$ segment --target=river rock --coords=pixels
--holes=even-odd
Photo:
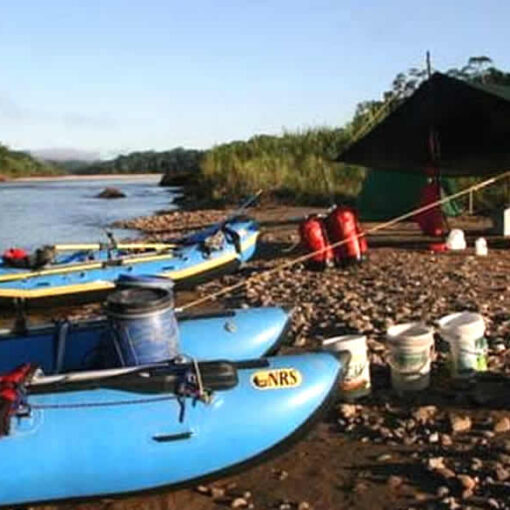
[[[349,419],[355,417],[357,414],[357,406],[352,404],[343,404],[339,406],[339,412],[344,418]]]
[[[97,195],[97,198],[112,199],[121,198],[125,198],[126,194],[117,188],[109,187],[107,187]]]
[[[495,433],[504,433],[510,431],[510,420],[506,415],[495,422],[493,429]]]
[[[452,413],[449,417],[450,419],[450,424],[452,432],[457,433],[461,433],[470,432],[472,425],[471,418],[466,415],[460,415]]]
[[[427,460],[426,464],[428,469],[431,470],[435,470],[440,469],[445,467],[444,462],[444,458],[442,457],[432,457]]]
[[[476,487],[477,483],[475,479],[468,475],[463,474],[459,474],[458,476],[457,474],[457,479],[465,490],[472,491]]]
[[[226,495],[226,492],[224,488],[222,487],[211,486],[210,489],[210,494],[213,499],[217,499],[222,498]]]
[[[505,481],[509,479],[510,477],[510,472],[502,466],[497,466],[495,470],[495,475],[498,481]]]
[[[236,509],[243,508],[247,508],[249,503],[248,502],[247,500],[242,497],[238,497],[234,499],[233,499],[230,505],[231,508]]]
[[[394,475],[393,475],[388,478],[387,483],[388,487],[392,490],[394,490],[398,488],[403,485],[404,481],[402,477]]]
[[[437,407],[432,405],[424,406],[420,407],[412,413],[413,418],[420,423],[426,423],[435,417],[437,413]]]

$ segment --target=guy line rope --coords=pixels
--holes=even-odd
[[[250,282],[264,279],[271,275],[276,273],[312,258],[330,248],[341,246],[349,242],[354,238],[357,239],[392,226],[404,220],[465,195],[473,191],[480,190],[501,180],[510,177],[510,170],[501,174],[481,182],[442,199],[416,209],[375,226],[362,233],[331,244],[327,247],[295,258],[274,267],[270,269],[254,275],[232,285],[223,288],[217,291],[199,298],[183,305],[177,310],[182,311],[191,308],[229,293],[246,285]]]

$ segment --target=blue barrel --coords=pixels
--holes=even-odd
[[[114,292],[107,299],[105,309],[110,325],[111,335],[116,353],[122,366],[134,366],[167,361],[176,357],[179,353],[178,327],[173,307],[173,297],[170,291],[161,288],[132,287]]]

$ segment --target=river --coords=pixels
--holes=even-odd
[[[56,179],[25,181],[13,181],[0,184],[0,252],[12,246],[32,248],[45,244],[80,242],[106,241],[104,230],[117,220],[152,214],[158,210],[177,208],[171,202],[176,196],[176,190],[158,186],[160,175],[103,178]],[[128,196],[118,199],[100,199],[95,196],[108,186],[122,190]],[[127,230],[113,230],[119,237],[133,237],[134,233]]]

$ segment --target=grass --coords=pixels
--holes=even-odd
[[[199,186],[214,200],[224,199],[231,201],[261,189],[278,199],[302,203],[324,202],[333,197],[337,200],[349,200],[356,196],[361,188],[365,173],[362,169],[336,163],[332,161],[347,141],[347,133],[344,129],[318,128],[297,132],[288,132],[280,136],[256,136],[246,141],[237,141],[216,146],[206,153],[201,163]]]

